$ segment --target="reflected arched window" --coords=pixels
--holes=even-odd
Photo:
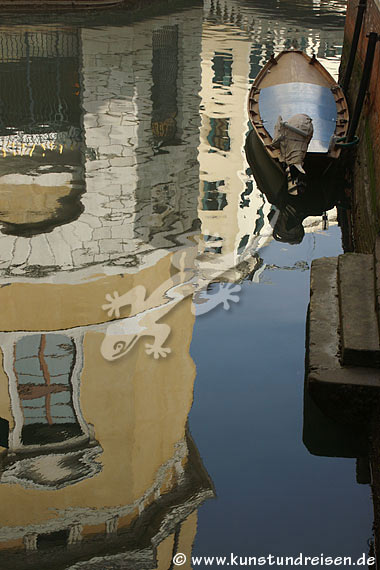
[[[39,334],[24,337],[18,340],[15,346],[15,353],[14,368],[17,380],[17,386],[24,420],[21,434],[22,444],[27,445],[56,443],[82,434],[73,406],[71,376],[75,359],[75,346],[73,340],[63,335],[57,334]]]
[[[241,239],[238,246],[237,253],[239,254],[243,253],[248,243],[249,239],[249,235],[247,234],[246,234]]]

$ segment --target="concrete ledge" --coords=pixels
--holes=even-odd
[[[378,322],[375,307],[375,281],[373,256],[369,254],[347,253],[338,257],[338,287],[340,311],[341,341],[341,356],[342,364],[369,367],[380,367],[380,348]]]
[[[340,360],[340,342],[339,335],[340,323],[337,279],[338,275],[338,258],[321,258],[313,261],[311,268],[311,294],[307,332],[306,381],[311,385],[326,385],[380,388],[380,370],[366,367],[342,366]]]
[[[372,368],[352,367],[347,367],[325,370],[320,370],[316,372],[311,372],[308,377],[309,382],[317,382],[325,384],[333,384],[338,385],[338,384],[350,386],[363,386],[375,388],[380,388],[380,372],[379,372]]]
[[[337,257],[331,258],[322,258],[314,260],[311,265],[310,302],[308,325],[308,350],[309,374],[314,371],[329,370],[337,368],[339,364],[338,354],[339,352],[339,340],[338,336],[339,320],[337,281]]]

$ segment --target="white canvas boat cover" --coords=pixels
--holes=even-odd
[[[279,116],[274,128],[274,137],[272,142],[272,146],[280,149],[281,161],[289,165],[302,165],[306,155],[310,141],[313,135],[313,127],[312,120],[307,114],[298,114],[291,117],[288,121],[284,122],[281,116]]]

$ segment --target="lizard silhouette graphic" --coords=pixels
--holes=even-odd
[[[114,316],[117,320],[112,321],[108,326],[101,347],[102,356],[108,360],[113,361],[123,356],[129,352],[141,337],[146,336],[154,339],[152,344],[145,344],[145,352],[156,359],[165,358],[171,351],[170,347],[164,345],[171,331],[170,325],[158,322],[179,303],[196,292],[197,288],[196,275],[193,264],[195,252],[191,250],[174,253],[171,264],[179,271],[165,281],[148,296],[146,289],[143,285],[138,285],[120,296],[117,291],[106,295],[106,302],[102,307],[110,317]],[[204,314],[222,304],[225,310],[229,310],[230,302],[239,302],[237,294],[241,289],[240,285],[225,283],[220,283],[217,291],[211,295],[204,289],[197,292],[200,303],[196,306],[192,305],[192,312],[197,315]],[[131,316],[120,318],[120,310],[127,306],[131,307]]]

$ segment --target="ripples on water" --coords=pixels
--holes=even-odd
[[[340,252],[339,233],[332,211],[329,231],[322,232],[319,218],[307,219],[304,243],[293,247],[271,241],[270,206],[256,187],[242,152],[248,127],[246,104],[249,85],[270,55],[292,45],[316,54],[336,78],[342,46],[345,1],[205,1],[204,5],[183,1],[173,13],[156,3],[150,10],[132,15],[117,11],[85,16],[28,16],[28,25],[8,18],[2,26],[0,44],[0,210],[1,348],[3,356],[0,383],[0,496],[1,506],[0,554],[2,570],[36,568],[172,568],[172,555],[240,553],[250,555],[306,553],[359,554],[367,549],[371,520],[368,489],[355,484],[354,451],[325,448],[333,427],[306,401],[305,405],[306,447],[302,444],[304,327],[308,293],[308,267],[313,257]],[[339,460],[314,455],[347,457]]]

